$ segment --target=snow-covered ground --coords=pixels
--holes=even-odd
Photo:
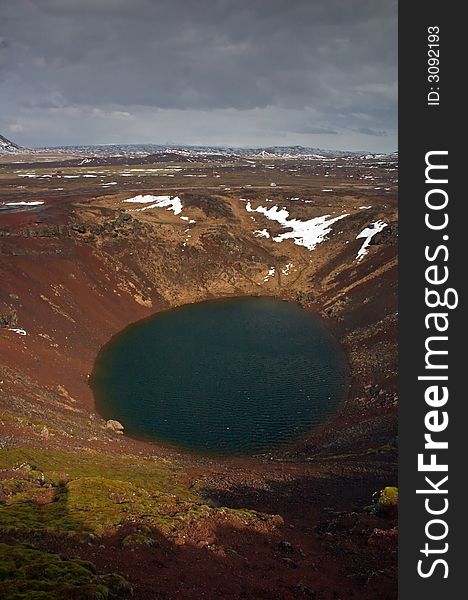
[[[384,229],[388,225],[382,221],[378,220],[379,221],[374,222],[368,227],[364,228],[357,236],[356,239],[364,239],[364,241],[358,252],[356,257],[359,262],[362,258],[366,255],[368,251],[368,247],[371,241],[373,236]]]
[[[346,214],[335,217],[328,215],[317,217],[304,221],[289,218],[289,211],[285,208],[280,209],[277,205],[268,208],[261,206],[253,209],[250,201],[247,201],[246,208],[247,212],[255,212],[264,214],[269,219],[278,222],[281,226],[292,230],[280,234],[272,238],[274,242],[281,242],[287,239],[293,239],[295,244],[304,246],[312,251],[317,245],[325,240],[327,235],[331,232],[331,225],[341,219],[349,215]],[[267,230],[260,230],[254,233],[258,236],[266,237]]]
[[[17,207],[20,206],[35,206],[42,205],[45,203],[42,201],[19,201],[15,202],[9,202],[5,203],[5,206]]]
[[[16,328],[9,328],[8,330],[19,335],[26,336],[27,334],[27,333],[24,329]]]
[[[289,263],[281,270],[282,274],[287,275],[288,275],[292,267],[294,267],[294,265],[291,261],[291,263]]]
[[[270,238],[270,234],[269,233],[266,229],[261,229],[263,230],[258,230],[254,231],[254,235],[257,237],[261,237]]]
[[[183,208],[180,198],[176,196],[172,197],[164,195],[159,196],[147,195],[140,195],[124,200],[124,202],[133,203],[142,203],[147,205],[140,209],[136,209],[141,211],[156,208],[165,208],[173,211],[175,215],[180,214]]]
[[[265,276],[264,281],[265,282],[267,282],[270,278],[274,276],[276,272],[276,270],[274,266],[270,267],[267,275]]]
[[[7,210],[11,210],[23,208],[34,207],[43,205],[45,203],[42,201],[18,201],[16,202],[9,202],[0,204],[0,209]]]

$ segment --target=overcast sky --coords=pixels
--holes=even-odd
[[[0,133],[25,146],[113,143],[172,143],[253,146],[297,144],[332,149],[391,151],[397,148],[397,35],[396,0],[0,0]]]

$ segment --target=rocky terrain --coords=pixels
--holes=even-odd
[[[16,153],[20,151],[21,150],[19,146],[15,143],[4,137],[4,136],[0,135],[0,154],[7,153]]]
[[[170,148],[130,154],[63,149],[0,158],[0,533],[0,596],[9,597],[33,589],[39,598],[161,598],[375,599],[396,598],[396,523],[394,487],[396,483],[397,171],[396,156],[325,154],[284,149],[208,152]],[[297,442],[266,456],[229,458],[199,456],[160,444],[131,440],[97,414],[88,381],[98,349],[128,324],[170,307],[211,298],[249,295],[269,295],[299,303],[306,309],[321,314],[346,351],[352,376],[350,393],[332,420]]]

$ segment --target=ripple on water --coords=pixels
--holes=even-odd
[[[328,419],[343,397],[347,386],[347,365],[343,351],[318,317],[294,304],[270,298],[236,298],[189,305],[162,313],[130,326],[111,340],[98,355],[91,381],[98,410],[104,417],[121,420],[128,435],[162,441],[199,451],[206,451],[224,454],[244,454],[264,451],[295,440],[312,428]]]

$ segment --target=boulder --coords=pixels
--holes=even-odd
[[[115,433],[119,434],[123,434],[124,430],[124,427],[119,421],[115,420],[107,420],[106,425],[106,429],[108,429]]]

